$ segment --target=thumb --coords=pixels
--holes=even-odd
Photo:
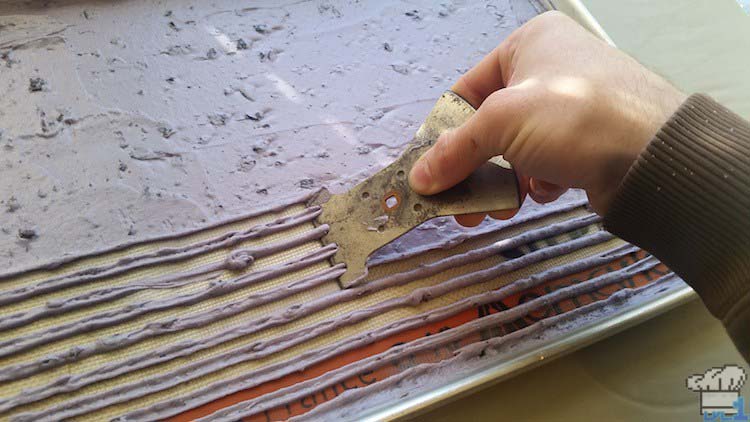
[[[506,139],[509,127],[503,123],[508,121],[505,117],[512,111],[512,105],[503,89],[492,94],[484,101],[475,114],[460,127],[442,133],[436,143],[418,159],[412,168],[409,177],[411,188],[416,192],[423,195],[431,195],[447,189],[462,181],[486,161],[504,151],[502,139]]]

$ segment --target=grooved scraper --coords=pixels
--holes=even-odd
[[[367,274],[367,258],[371,253],[433,217],[485,212],[518,208],[520,200],[516,176],[510,165],[499,156],[491,159],[462,182],[450,189],[435,195],[423,196],[412,191],[407,180],[410,169],[419,157],[436,142],[441,132],[459,126],[475,113],[473,107],[457,94],[447,90],[439,99],[402,155],[391,164],[343,194],[332,194],[325,189],[310,200],[310,205],[322,205],[322,212],[316,222],[330,225],[329,233],[322,239],[324,243],[337,243],[339,250],[333,258],[334,263],[344,263],[348,270],[338,279],[342,288],[348,288],[364,281]]]

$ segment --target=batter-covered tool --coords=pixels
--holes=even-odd
[[[336,243],[339,249],[333,259],[334,263],[345,263],[348,269],[339,279],[342,288],[347,288],[362,282],[367,274],[366,260],[371,253],[429,219],[440,216],[457,215],[518,208],[520,200],[516,176],[510,165],[499,156],[488,161],[462,182],[447,191],[432,196],[421,196],[410,189],[408,182],[408,174],[416,160],[435,143],[442,132],[459,126],[474,114],[474,108],[457,94],[448,91],[443,94],[418,130],[415,137],[401,156],[388,166],[343,194],[333,194],[323,189],[310,203],[322,205],[323,209],[317,223],[330,225],[329,233],[322,239],[326,243]]]

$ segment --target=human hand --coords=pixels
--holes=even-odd
[[[491,157],[502,154],[513,166],[518,175],[523,200],[527,192],[535,201],[543,203],[554,201],[570,187],[585,189],[594,210],[601,215],[605,214],[623,177],[646,145],[687,96],[630,57],[593,36],[571,19],[558,12],[547,12],[531,20],[514,32],[478,64],[459,79],[451,89],[477,108],[476,114],[460,127],[445,133],[413,166],[408,179],[413,190],[424,195],[436,194],[458,183]],[[478,225],[485,215],[456,216],[459,223],[468,226]],[[489,213],[493,218],[509,218],[518,210]]]

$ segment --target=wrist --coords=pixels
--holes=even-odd
[[[686,100],[687,96],[670,85],[656,93],[661,94],[661,99],[652,98],[650,104],[632,107],[640,111],[639,115],[631,115],[629,119],[623,117],[624,127],[620,132],[622,135],[612,144],[613,148],[608,152],[606,158],[602,160],[598,173],[590,187],[586,188],[592,208],[602,216],[606,214],[623,182],[631,168],[664,126]]]

